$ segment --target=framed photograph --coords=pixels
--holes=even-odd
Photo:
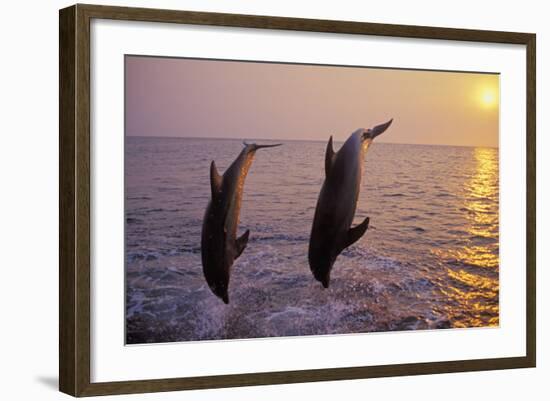
[[[60,10],[60,391],[76,396],[84,396],[534,367],[536,359],[535,270],[535,34],[86,5],[77,5]]]

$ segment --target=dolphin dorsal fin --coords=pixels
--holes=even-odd
[[[333,149],[333,140],[332,136],[331,136],[328,142],[326,150],[325,159],[325,173],[327,178],[328,176],[334,160],[335,154],[334,150]]]
[[[369,223],[369,217],[366,217],[363,222],[356,226],[348,230],[346,241],[344,245],[344,249],[348,247],[359,240],[365,233],[367,230]]]
[[[214,161],[212,161],[210,168],[210,181],[211,185],[212,199],[214,199],[222,190],[222,184],[223,178],[218,172]]]

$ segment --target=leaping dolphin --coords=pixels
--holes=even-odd
[[[330,279],[330,273],[337,256],[345,249],[361,238],[367,230],[369,223],[369,217],[367,217],[356,227],[351,228],[355,213],[360,189],[364,157],[369,146],[376,137],[384,132],[391,125],[393,118],[387,122],[370,129],[357,129],[346,141],[338,152],[334,152],[332,136],[330,138],[327,146],[325,158],[325,179],[318,198],[310,237],[308,257],[310,267],[315,278],[322,283],[324,288],[328,288]]]
[[[203,221],[201,240],[201,251],[203,271],[206,280],[211,290],[227,304],[229,303],[228,288],[232,266],[235,260],[241,255],[247,244],[249,236],[249,229],[237,239],[237,229],[245,180],[257,149],[279,146],[282,144],[265,145],[249,144],[245,142],[245,146],[239,155],[222,176],[218,173],[214,160],[210,167],[211,199],[207,206]]]

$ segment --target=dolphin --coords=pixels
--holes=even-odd
[[[361,184],[363,164],[366,151],[375,138],[384,132],[391,125],[393,118],[386,123],[378,125],[371,129],[360,128],[355,131],[351,135],[336,153],[333,149],[333,140],[331,135],[327,145],[325,159],[325,179],[318,198],[309,243],[308,259],[311,270],[316,280],[320,281],[325,289],[329,287],[330,273],[337,256],[345,249],[360,239],[365,233],[369,224],[369,217],[365,218],[358,226],[351,227],[355,213]]]
[[[232,264],[241,255],[247,244],[250,234],[249,229],[237,239],[237,229],[245,180],[257,149],[279,146],[282,144],[265,145],[249,144],[245,142],[243,149],[223,175],[219,175],[214,161],[211,162],[210,173],[211,198],[206,209],[203,221],[201,240],[201,251],[203,272],[206,280],[212,292],[227,304],[229,303],[228,288]]]

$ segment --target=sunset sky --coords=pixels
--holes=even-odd
[[[162,136],[313,140],[327,140],[331,134],[338,140],[345,140],[351,132],[360,127],[367,128],[394,118],[394,123],[389,131],[379,138],[380,142],[498,147],[499,117],[499,76],[495,74],[484,74],[325,66],[127,56],[125,61],[126,91],[126,136]]]

